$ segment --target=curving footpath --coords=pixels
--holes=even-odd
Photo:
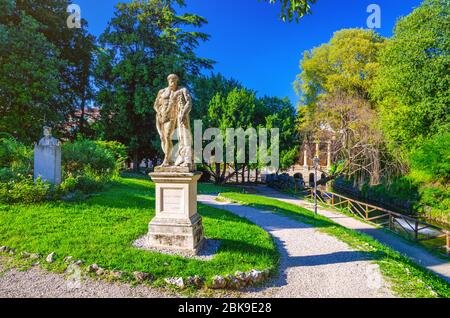
[[[381,243],[399,252],[421,266],[426,268],[450,283],[450,264],[449,262],[434,255],[417,245],[407,241],[395,235],[367,223],[358,220],[354,218],[319,206],[318,213],[347,228],[355,230],[370,236],[377,240]],[[278,200],[305,208],[312,211],[314,210],[313,204],[307,201],[289,196],[266,186],[255,187],[259,194],[265,197]]]
[[[273,236],[281,253],[280,269],[281,274],[271,287],[247,292],[243,296],[254,297],[331,298],[367,298],[390,297],[394,296],[379,270],[378,266],[374,264],[361,253],[350,248],[346,244],[331,236],[322,233],[310,226],[292,219],[250,207],[232,203],[218,202],[215,196],[205,195],[199,195],[198,199],[201,203],[231,212],[247,219],[261,227]]]

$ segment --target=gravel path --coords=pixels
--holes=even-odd
[[[280,276],[270,287],[243,293],[243,297],[278,297],[309,298],[326,298],[330,297],[339,298],[361,298],[394,297],[387,284],[384,280],[377,265],[373,264],[369,259],[365,259],[362,253],[351,249],[344,243],[335,238],[320,232],[310,226],[288,218],[242,205],[215,201],[216,196],[200,195],[199,202],[218,208],[227,210],[251,221],[270,233],[274,238],[281,253]]]
[[[104,281],[96,281],[85,278],[80,278],[75,271],[70,275],[66,275],[51,273],[38,268],[32,268],[26,271],[19,271],[16,269],[4,270],[1,264],[6,260],[0,257],[0,298],[163,298],[168,296],[161,291],[140,285],[133,287],[129,284],[117,283],[111,283]]]
[[[358,220],[352,217],[326,209],[319,207],[318,213],[347,228],[355,230],[368,235],[406,256],[416,263],[428,269],[441,277],[450,283],[450,263],[433,255],[426,250],[416,245],[401,239],[370,224]],[[258,193],[266,197],[276,199],[288,203],[300,206],[313,211],[314,207],[312,203],[301,199],[295,198],[279,192],[267,186],[259,186],[255,188]]]

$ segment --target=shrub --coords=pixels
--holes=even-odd
[[[357,198],[382,207],[399,212],[406,212],[410,214],[414,213],[414,208],[419,198],[418,188],[408,177],[398,177],[392,179],[391,183],[385,183],[374,186],[372,186],[367,183],[362,185],[361,189],[357,188],[353,186],[353,180],[343,179],[345,178],[339,178],[335,180],[335,186],[337,186],[337,191],[344,190],[344,192],[349,192]]]
[[[104,181],[109,181],[117,172],[118,167],[113,152],[103,145],[94,141],[84,140],[79,140],[72,143],[67,143],[62,146],[62,162],[63,170],[66,176],[80,177],[88,174],[100,178]]]
[[[17,173],[16,175],[10,168],[0,168],[0,182],[7,182],[11,180],[12,180],[17,177]]]
[[[89,193],[98,192],[102,190],[105,184],[105,180],[104,180],[100,177],[88,174],[78,177],[77,182],[77,186],[76,188],[84,193]]]
[[[410,176],[416,183],[437,182],[444,184],[450,182],[450,132],[436,135],[422,144],[422,145],[411,152],[410,159],[411,171]]]
[[[116,162],[116,167],[117,171],[120,171],[124,169],[126,160],[127,160],[128,156],[127,147],[121,143],[116,141],[97,141],[96,143],[101,146],[111,151],[113,154],[115,158]]]
[[[420,199],[416,206],[418,212],[428,217],[441,222],[448,224],[450,224],[450,189],[449,187],[434,185],[422,185],[419,191],[420,195]]]
[[[450,132],[435,135],[420,146],[411,152],[409,159],[411,167],[411,170],[408,176],[419,188],[420,198],[416,205],[418,211],[428,217],[450,224],[450,189],[448,185],[450,181]]]
[[[88,194],[102,190],[104,184],[112,179],[118,172],[126,158],[126,148],[119,143],[113,142],[78,140],[73,143],[67,143],[62,146],[62,164],[64,176],[61,185],[55,187],[39,179],[34,183],[32,172],[32,163],[33,153],[31,149],[12,139],[0,139],[0,203],[21,203],[28,204],[57,199],[76,193],[80,194],[84,193]]]
[[[57,189],[60,195],[63,195],[72,192],[76,191],[78,186],[78,177],[68,176],[62,181],[62,182]]]
[[[382,184],[374,186],[370,186],[369,184],[365,184],[362,188],[362,193],[364,197],[371,199],[378,200],[383,201],[381,200],[389,201],[393,203],[400,201],[409,201],[414,202],[418,200],[417,188],[408,178],[404,177],[397,177],[392,180],[389,184]]]
[[[12,180],[18,180],[21,175],[32,175],[33,150],[27,147],[21,143],[11,138],[0,138],[0,182],[6,182]]]
[[[19,203],[28,204],[41,202],[45,200],[51,199],[54,195],[54,189],[52,189],[51,185],[42,181],[41,179],[36,180],[36,184],[32,178],[28,177],[20,180],[12,180],[8,182],[4,182],[0,183],[0,203]]]

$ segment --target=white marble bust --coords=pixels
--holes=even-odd
[[[50,127],[44,126],[46,127],[43,127],[44,136],[39,142],[39,146],[60,146],[60,143],[56,138],[52,137],[52,130]]]

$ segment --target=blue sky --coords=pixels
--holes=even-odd
[[[199,56],[212,59],[217,62],[214,71],[239,80],[243,85],[258,92],[259,96],[267,95],[281,97],[288,96],[295,105],[298,99],[293,89],[292,83],[299,72],[299,62],[304,51],[329,41],[335,31],[345,28],[367,28],[366,21],[369,15],[366,11],[369,4],[380,4],[382,16],[382,27],[377,30],[381,35],[389,37],[398,18],[408,14],[421,3],[421,0],[320,0],[312,7],[313,15],[302,18],[299,23],[284,23],[279,17],[279,6],[256,0],[186,0],[186,12],[198,14],[206,18],[210,22],[201,30],[211,35],[211,39],[197,50]],[[98,36],[105,28],[113,13],[116,0],[74,0],[81,8],[83,18],[88,20],[90,33]]]

